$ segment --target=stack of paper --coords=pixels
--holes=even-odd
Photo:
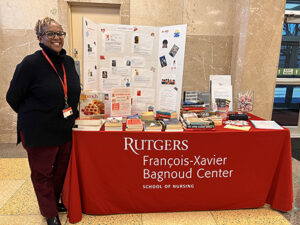
[[[258,120],[250,120],[250,121],[253,125],[255,128],[260,129],[284,129],[274,121]]]

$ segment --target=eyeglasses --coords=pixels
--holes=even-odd
[[[46,35],[46,37],[50,39],[54,39],[56,35],[60,38],[64,38],[66,36],[66,32],[62,31],[55,32],[53,31],[47,31],[43,33],[42,32],[42,36]]]

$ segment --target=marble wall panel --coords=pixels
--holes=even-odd
[[[121,0],[120,17],[121,15],[121,24],[125,24],[129,25],[130,23],[130,0]]]
[[[165,26],[179,24],[183,24],[183,19],[182,17],[183,13],[182,11],[184,7],[183,0],[163,0],[165,1],[157,0],[150,0],[152,1],[144,0],[130,0],[130,24],[134,25],[153,26]]]
[[[33,29],[37,20],[46,16],[50,16],[57,20],[58,18],[58,0],[45,0],[41,1],[39,0],[13,0],[15,1],[7,0],[1,0],[0,14],[1,16],[0,25],[1,29],[19,29],[24,30]]]
[[[33,29],[27,30],[23,30],[7,29],[5,30],[1,30],[0,37],[1,48],[0,51],[0,76],[1,80],[0,85],[0,140],[1,143],[11,143],[16,141],[16,115],[7,103],[5,97],[11,80],[15,69],[17,64],[20,63],[25,56],[32,53],[38,49],[39,49],[38,42],[34,33]]]
[[[232,34],[234,15],[233,11],[234,11],[235,0],[226,1],[222,0],[184,0],[183,15],[183,23],[188,25],[188,34],[203,35],[212,35],[210,36],[222,35],[227,36]]]
[[[196,35],[187,35],[185,54],[184,72],[183,81],[183,91],[188,90],[208,91],[209,87],[209,75],[217,75],[230,74],[230,70],[232,42],[232,36],[218,36]]]

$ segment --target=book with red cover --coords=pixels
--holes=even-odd
[[[127,125],[132,126],[137,126],[138,124],[138,126],[142,125],[142,123],[141,119],[137,118],[130,118],[132,119],[127,119]]]

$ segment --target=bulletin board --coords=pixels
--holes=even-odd
[[[83,47],[84,51],[83,58],[83,90],[98,90],[107,94],[107,103],[110,104],[111,94],[112,89],[117,88],[130,88],[132,100],[131,113],[133,114],[147,111],[150,106],[156,110],[161,109],[174,110],[179,113],[180,109],[183,71],[186,36],[186,25],[179,25],[163,27],[125,25],[113,24],[97,24],[87,18],[83,18]],[[110,108],[106,106],[106,113]]]

